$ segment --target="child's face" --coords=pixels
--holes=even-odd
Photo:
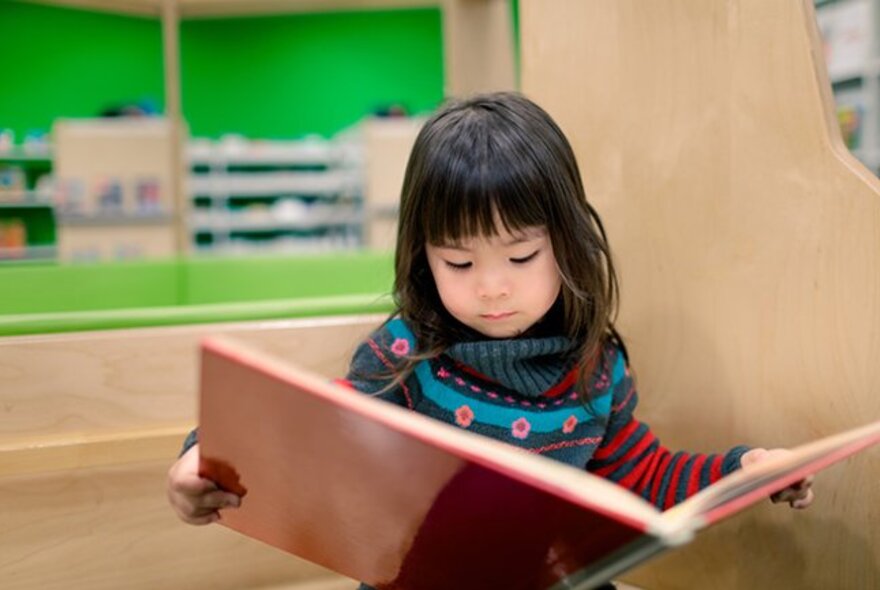
[[[441,246],[426,245],[427,258],[442,302],[448,312],[465,325],[491,338],[509,338],[524,332],[547,313],[560,293],[561,281],[550,239],[544,227],[534,227],[512,235],[499,225],[497,236],[471,238],[457,244],[445,244]]]

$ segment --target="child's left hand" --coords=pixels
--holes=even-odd
[[[805,509],[813,502],[814,496],[813,492],[811,488],[813,481],[812,475],[770,496],[773,503],[786,502],[793,508],[798,509]],[[741,464],[743,469],[747,469],[752,465],[783,454],[791,452],[785,449],[769,449],[758,448],[747,451],[741,458]]]

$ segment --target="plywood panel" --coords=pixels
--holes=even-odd
[[[231,333],[266,350],[298,362],[328,376],[343,375],[356,343],[382,320],[382,316],[351,317],[204,325],[0,338],[0,405],[4,410],[4,418],[0,423],[0,448],[24,439],[70,437],[78,434],[113,435],[119,432],[192,424],[195,420],[199,339],[210,334]]]
[[[836,124],[811,0],[521,0],[523,89],[556,117],[575,147],[588,195],[603,216],[620,272],[623,293],[620,326],[629,345],[643,401],[640,414],[670,447],[718,451],[739,442],[761,445],[793,444],[880,417],[880,184],[843,147]],[[880,455],[873,451],[818,479],[816,505],[803,515],[765,506],[707,533],[694,544],[639,571],[632,579],[649,588],[864,588],[880,586]]]
[[[338,580],[322,569],[219,526],[193,527],[179,521],[166,501],[165,476],[195,418],[198,362],[197,343],[206,334],[230,333],[265,350],[297,361],[329,376],[343,374],[355,345],[382,320],[381,316],[344,317],[0,338],[0,406],[5,411],[0,432],[0,584],[5,590],[236,589],[294,585],[305,580]]]

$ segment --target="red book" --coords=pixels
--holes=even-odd
[[[629,491],[589,473],[440,422],[357,392],[228,338],[214,338],[202,344],[200,419],[200,474],[244,496],[240,509],[223,510],[221,524],[382,590],[484,590],[488,588],[539,590],[593,587],[663,551],[692,540],[697,531],[763,500],[774,492],[880,441],[880,421],[798,447],[788,455],[733,474],[664,513]]]

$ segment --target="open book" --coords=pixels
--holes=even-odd
[[[564,589],[593,587],[667,549],[690,541],[697,531],[767,498],[770,494],[880,441],[880,421],[798,447],[792,453],[731,475],[664,513],[629,491],[592,474],[437,421],[356,392],[227,338],[214,338],[202,344],[200,424],[200,473],[244,497],[241,508],[222,512],[221,524],[380,589],[409,590]]]

